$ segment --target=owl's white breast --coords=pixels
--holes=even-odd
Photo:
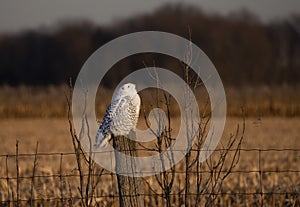
[[[139,94],[135,94],[132,99],[132,102],[135,107],[136,105],[136,109],[137,117],[139,116],[140,107],[141,101]]]

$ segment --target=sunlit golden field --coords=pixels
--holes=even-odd
[[[47,156],[39,155],[37,159],[38,164],[37,166],[36,175],[70,174],[74,173],[76,165],[74,154],[64,156],[62,165],[60,153],[67,153],[73,151],[70,136],[68,130],[67,120],[62,118],[47,119],[35,118],[23,118],[19,119],[2,119],[0,122],[1,128],[0,135],[1,141],[0,150],[2,155],[16,153],[16,140],[19,140],[19,154],[35,154],[36,142],[39,142],[38,153],[56,153],[58,154]],[[244,142],[242,146],[243,149],[253,149],[253,151],[242,151],[239,164],[234,170],[236,173],[231,174],[225,181],[223,185],[224,192],[240,192],[255,193],[260,190],[259,174],[255,171],[259,171],[259,151],[254,149],[269,149],[273,148],[280,149],[290,148],[299,150],[300,146],[299,141],[300,137],[299,130],[300,122],[300,118],[278,118],[262,118],[259,120],[255,118],[247,118]],[[299,193],[300,187],[300,171],[299,167],[300,159],[300,151],[261,151],[261,170],[273,171],[263,174],[263,192],[275,192],[292,192]],[[58,177],[53,178],[37,178],[36,194],[36,198],[48,198],[61,196],[60,185],[60,181]],[[20,156],[19,160],[20,172],[20,176],[31,176],[33,167],[33,155],[31,156]],[[108,195],[113,193],[117,194],[116,183],[112,183],[112,178],[108,172],[108,175],[103,177],[102,181],[108,184],[98,186],[99,195]],[[7,160],[9,169],[8,176],[16,177],[15,162],[15,157],[8,157],[3,156],[1,159],[2,166],[0,172],[0,177],[5,178],[7,175],[5,164]],[[225,143],[226,138],[235,131],[236,125],[242,123],[241,118],[228,118],[223,137],[220,143]],[[259,199],[252,195],[239,196],[237,203],[249,203],[245,206],[251,206],[255,203],[259,203]],[[20,184],[21,192],[25,192],[21,198],[28,199],[30,196],[28,188],[29,181]],[[7,185],[5,179],[1,181],[2,201],[6,200]],[[286,197],[282,195],[273,195],[272,203],[283,203]],[[76,194],[76,185],[78,185],[78,181],[68,178],[74,194]],[[11,190],[15,190],[15,182],[11,181],[10,185]],[[107,200],[110,202],[117,204],[118,200],[116,198]],[[232,199],[230,195],[223,196],[225,204],[227,199]],[[183,175],[178,175],[177,179],[184,179]],[[295,199],[290,202],[296,202],[300,198]],[[153,178],[149,177],[148,181]]]
[[[250,86],[237,88],[229,87],[225,87],[227,102],[227,111],[229,116],[242,116],[241,109],[242,107],[246,116],[256,117],[267,116],[282,116],[291,117],[300,116],[300,85],[296,86],[283,86],[279,87],[259,86]],[[41,117],[41,118],[58,117],[67,117],[67,107],[65,93],[69,94],[69,88],[65,85],[60,86],[35,87],[23,86],[15,87],[5,86],[0,87],[0,118]],[[98,92],[96,102],[96,110],[97,114],[102,115],[110,102],[113,91],[102,88]],[[207,93],[202,86],[196,93],[196,97],[199,102],[200,112],[204,110],[207,100]],[[176,116],[180,113],[176,106],[171,106],[172,114]],[[153,96],[145,94],[147,95],[141,97],[153,101]]]
[[[0,148],[1,154],[15,154],[15,148],[16,140],[20,140],[20,153],[34,153],[37,140],[40,144],[39,148],[39,152],[72,152],[72,146],[67,118],[9,118],[9,119],[0,119],[1,128],[0,133],[1,143]],[[300,148],[299,138],[300,140],[300,118],[265,117],[259,119],[255,118],[246,118],[246,127],[245,138],[243,142],[243,148],[258,148],[262,149],[275,148]],[[242,118],[227,118],[225,130],[223,134],[224,138],[235,132],[237,124],[242,124]],[[174,126],[179,122],[177,118],[174,119]],[[143,123],[143,119],[139,120]]]
[[[229,113],[223,135],[218,148],[222,148],[230,136],[235,133],[237,125],[242,126],[243,122],[240,107],[244,108],[246,114],[245,121],[245,131],[239,163],[225,180],[222,189],[223,195],[219,195],[218,200],[219,206],[258,206],[262,205],[267,206],[299,206],[300,180],[300,116],[300,97],[295,88],[291,89],[278,88],[273,91],[267,88],[262,88],[256,93],[258,89],[249,88],[244,92],[234,89],[227,89],[228,109]],[[68,120],[66,116],[67,106],[63,92],[68,92],[67,86],[52,87],[38,89],[23,87],[17,89],[8,87],[1,88],[0,101],[0,155],[0,198],[4,207],[6,200],[16,200],[16,179],[6,180],[7,177],[16,178],[16,157],[6,155],[16,155],[16,143],[18,139],[18,162],[20,181],[19,185],[20,197],[23,205],[30,204],[29,199],[33,197],[40,203],[45,206],[59,205],[60,200],[52,200],[52,198],[59,198],[70,197],[74,198],[72,205],[79,205],[78,193],[79,180],[74,176],[61,177],[58,175],[76,175],[76,162],[69,129]],[[99,205],[112,206],[118,205],[117,191],[116,177],[106,170],[95,193],[100,197],[96,199]],[[184,174],[177,173],[175,178],[175,182],[172,192],[174,205],[179,207],[181,197],[177,195],[179,187],[184,184]],[[159,204],[163,204],[162,197],[145,196],[146,206],[156,206],[155,198]],[[161,192],[153,177],[146,177],[145,182],[151,183],[152,187]],[[35,170],[35,179],[32,179],[36,145],[38,141],[37,164]],[[103,104],[98,107],[100,116],[110,99],[105,99]],[[175,115],[172,119],[173,127],[179,126],[179,121]],[[139,127],[144,126],[143,118],[139,118]],[[178,163],[178,172],[182,169],[184,163]],[[145,194],[150,193],[149,188],[145,188]],[[212,157],[217,156],[219,152],[215,152]],[[203,173],[208,169],[203,167]]]

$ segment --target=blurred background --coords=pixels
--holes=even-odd
[[[294,116],[300,114],[299,103],[300,57],[300,3],[295,0],[282,1],[278,0],[250,1],[231,0],[223,1],[196,1],[192,0],[180,2],[172,1],[159,1],[143,2],[132,0],[124,2],[110,1],[95,1],[83,2],[78,0],[74,1],[44,1],[30,0],[25,2],[9,1],[1,1],[0,16],[0,84],[1,88],[0,117],[25,116],[44,117],[61,116],[65,115],[64,101],[61,97],[61,85],[68,83],[69,77],[74,81],[83,64],[94,51],[112,39],[132,32],[148,30],[156,30],[174,33],[190,39],[206,53],[215,65],[224,83],[227,93],[236,104],[229,105],[229,112],[233,115],[237,115],[234,109],[247,105],[248,99],[253,100],[246,113],[254,116],[269,115],[277,115]],[[101,85],[107,88],[113,87],[127,74],[137,69],[146,66],[162,66],[175,70],[175,61],[165,56],[150,54],[137,57],[129,57],[123,60],[106,76]],[[56,101],[51,105],[51,99]],[[14,97],[18,98],[17,102]]]
[[[238,115],[241,106],[246,107],[246,114],[254,116],[273,115],[295,116],[300,114],[299,103],[300,55],[300,2],[295,0],[282,1],[278,0],[250,1],[231,0],[203,1],[190,0],[181,2],[171,1],[160,1],[142,2],[135,0],[121,2],[115,1],[95,1],[83,2],[78,0],[72,1],[44,1],[30,0],[25,2],[1,0],[0,19],[0,117],[53,117],[66,115],[65,104],[62,85],[67,84],[70,77],[75,82],[78,73],[86,60],[94,51],[112,39],[132,32],[148,30],[156,30],[170,32],[190,39],[206,53],[215,65],[225,86],[229,101],[229,111],[230,115]],[[138,57],[129,57],[123,60],[108,73],[102,83],[105,88],[112,88],[127,74],[137,69],[146,66],[161,66],[177,71],[176,61],[169,57],[152,54],[145,54]]]

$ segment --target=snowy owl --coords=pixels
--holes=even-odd
[[[111,103],[107,108],[101,124],[96,134],[94,147],[96,148],[100,147],[101,148],[105,148],[111,138],[111,135],[118,136],[124,136],[128,135],[131,130],[135,130],[139,115],[141,101],[134,84],[128,83],[121,86],[116,92],[112,99]]]

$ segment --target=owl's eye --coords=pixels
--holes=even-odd
[[[122,87],[122,90],[124,90],[124,87]]]
[[[127,88],[131,87],[129,86],[128,84]]]

